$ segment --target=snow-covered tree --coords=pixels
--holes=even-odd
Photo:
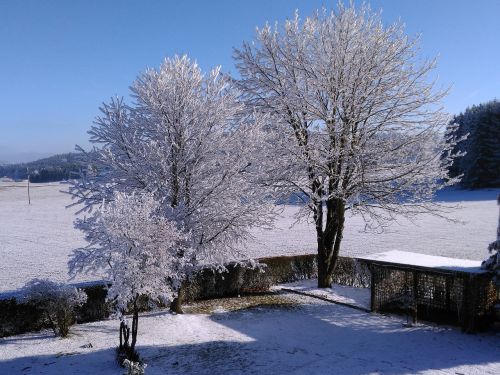
[[[453,118],[451,126],[458,126],[458,133],[465,135],[468,134],[467,141],[459,143],[455,148],[455,152],[465,152],[464,157],[456,160],[450,168],[451,175],[458,175],[463,174],[461,185],[468,188],[500,187],[500,101],[494,100],[489,102],[467,108],[464,113],[459,114]]]
[[[222,75],[218,67],[205,75],[188,57],[177,57],[165,59],[159,69],[150,69],[139,76],[132,86],[133,103],[129,106],[121,99],[115,99],[101,108],[102,116],[98,117],[90,131],[90,141],[95,147],[93,151],[85,153],[88,166],[82,179],[74,183],[70,190],[77,203],[83,205],[82,211],[90,212],[102,203],[115,201],[115,191],[125,193],[150,192],[161,205],[161,215],[177,224],[177,228],[187,235],[187,247],[194,250],[188,261],[195,266],[208,263],[221,271],[225,262],[242,258],[244,254],[238,254],[235,244],[247,237],[251,226],[269,225],[273,206],[265,190],[254,181],[259,171],[259,153],[254,151],[261,142],[261,121],[259,116],[244,111],[244,105],[238,101],[239,93],[229,77]],[[78,253],[73,261],[83,263],[90,261]],[[88,232],[81,221],[79,227]]]
[[[77,219],[77,226],[85,232],[89,245],[74,252],[70,265],[70,273],[103,271],[111,282],[106,298],[115,304],[120,314],[130,309],[133,313],[130,344],[128,343],[129,327],[122,321],[120,332],[120,347],[130,354],[134,353],[138,328],[139,299],[146,296],[150,302],[165,303],[173,298],[190,267],[191,250],[187,245],[187,237],[178,229],[176,224],[162,215],[162,204],[150,193],[133,193],[129,194],[116,192],[110,203],[103,203],[90,219]]]
[[[300,192],[307,203],[302,213],[313,216],[317,234],[319,287],[330,287],[342,240],[346,210],[361,214],[370,226],[389,223],[398,213],[408,216],[424,212],[437,212],[431,200],[436,190],[457,181],[448,177],[447,168],[455,156],[449,149],[457,142],[453,129],[445,131],[449,118],[442,110],[440,102],[447,92],[437,90],[430,76],[436,61],[422,61],[418,56],[418,39],[406,37],[402,24],[383,26],[379,13],[374,13],[365,5],[358,8],[340,3],[335,11],[319,11],[302,21],[297,14],[282,27],[267,25],[257,31],[255,40],[235,50],[234,54],[241,77],[239,85],[246,95],[246,103],[251,108],[273,117],[268,126],[269,162],[261,168],[267,172],[267,184],[285,192]]]

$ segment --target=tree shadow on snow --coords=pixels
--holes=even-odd
[[[94,375],[117,374],[123,374],[124,370],[119,367],[115,360],[115,349],[97,350],[93,351],[90,349],[82,349],[78,352],[64,352],[47,355],[29,355],[29,353],[25,356],[2,361],[0,359],[0,374],[22,374],[26,375],[33,374],[61,375],[74,374],[90,374]]]
[[[500,370],[500,341],[492,335],[467,335],[454,328],[427,326],[419,326],[412,328],[402,328],[405,319],[365,313],[334,305],[308,305],[295,310],[259,308],[244,311],[211,315],[211,321],[243,334],[249,339],[240,341],[216,341],[168,347],[138,347],[148,366],[148,374],[214,374],[219,373],[242,374],[366,374],[371,373],[402,374],[451,369],[450,373],[471,371],[460,366],[475,367],[492,363],[495,371]]]
[[[478,366],[492,364],[487,370],[500,374],[500,340],[494,335],[466,335],[457,329],[424,325],[406,329],[401,326],[405,318],[365,313],[332,304],[311,304],[293,308],[280,308],[259,307],[236,312],[214,314],[210,316],[210,321],[215,324],[213,340],[189,344],[152,346],[140,345],[141,338],[139,334],[138,352],[147,364],[146,374],[308,374],[360,374],[379,373],[395,375],[437,370],[464,373],[481,371]],[[125,371],[119,368],[115,361],[115,349],[96,350],[80,348],[78,352],[38,356],[27,356],[0,362],[0,374],[121,374]],[[171,328],[182,330],[182,325]],[[460,366],[470,366],[467,370]],[[204,332],[211,332],[210,327]]]

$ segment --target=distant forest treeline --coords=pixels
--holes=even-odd
[[[31,162],[15,164],[0,165],[0,177],[8,177],[17,180],[24,180],[30,178],[30,182],[36,183],[60,181],[67,180],[71,178],[76,178],[83,165],[83,159],[81,154],[72,153],[57,155]]]

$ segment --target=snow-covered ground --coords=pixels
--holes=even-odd
[[[82,234],[73,228],[73,221],[76,208],[65,208],[71,201],[69,196],[61,192],[67,186],[55,183],[47,184],[31,184],[31,205],[28,205],[26,183],[0,182],[0,285],[0,292],[18,289],[29,279],[37,277],[63,281],[67,280],[67,261],[72,249],[85,244]],[[352,256],[396,250],[476,260],[487,258],[487,245],[495,238],[498,210],[495,199],[500,189],[474,191],[448,191],[438,198],[450,205],[462,204],[462,208],[453,212],[452,217],[464,222],[460,224],[450,222],[434,217],[422,217],[414,224],[404,220],[390,227],[385,233],[379,234],[363,232],[364,226],[361,217],[348,217],[341,251],[342,255]],[[315,234],[311,223],[303,222],[294,225],[297,207],[287,206],[278,220],[275,229],[270,231],[254,230],[256,239],[242,246],[249,257],[260,257],[311,253],[315,253]],[[75,281],[92,280],[96,277],[81,277]]]
[[[487,189],[475,191],[448,190],[438,195],[438,200],[449,208],[462,207],[452,211],[448,216],[460,222],[452,222],[438,217],[425,215],[412,222],[402,219],[392,225],[382,233],[366,232],[363,220],[360,216],[347,216],[341,248],[341,255],[355,256],[396,250],[474,260],[484,260],[488,255],[487,246],[495,237],[498,218],[498,208],[495,197],[500,193],[500,189]],[[298,211],[298,207],[288,206],[277,222],[276,229],[270,231],[254,230],[256,241],[247,244],[249,254],[256,256],[311,253],[315,252],[315,233],[312,223],[302,222],[295,225],[294,214]]]
[[[28,199],[26,183],[0,182],[0,257],[1,261],[0,284],[0,291],[16,289],[32,278],[48,278],[59,281],[67,281],[67,261],[72,249],[86,244],[82,234],[73,228],[74,215],[77,209],[71,208],[65,208],[71,201],[70,197],[60,191],[68,188],[60,183],[42,184],[30,184],[31,205],[28,205]]]
[[[173,315],[161,312],[142,315],[139,321],[138,349],[147,365],[146,374],[401,374],[500,374],[500,341],[498,335],[490,334],[467,335],[454,328],[423,325],[407,328],[403,327],[404,318],[366,313],[304,296],[290,295],[300,305],[293,307],[264,307],[223,313]],[[0,374],[119,374],[124,372],[114,363],[114,349],[117,343],[117,321],[111,320],[74,326],[70,337],[66,339],[54,338],[50,331],[0,339]]]

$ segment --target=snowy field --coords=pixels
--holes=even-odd
[[[340,374],[458,374],[500,374],[500,339],[493,334],[468,335],[452,328],[423,325],[407,328],[402,327],[405,318],[366,313],[304,296],[288,295],[299,305],[283,307],[260,307],[232,312],[221,312],[213,314],[191,314],[177,315],[161,312],[142,315],[139,322],[138,350],[147,365],[146,374]],[[0,374],[119,374],[123,373],[114,360],[118,324],[116,319],[74,326],[68,339],[55,338],[50,331],[17,336],[0,339]]]
[[[31,184],[31,206],[27,201],[27,190],[24,183],[0,182],[0,256],[1,261],[0,292],[18,289],[28,280],[35,277],[66,281],[68,256],[74,248],[85,245],[83,235],[72,227],[76,208],[65,208],[71,201],[69,196],[61,192],[67,186],[60,184]],[[463,222],[463,224],[453,223],[434,217],[422,217],[414,224],[404,220],[391,226],[387,231],[381,234],[363,232],[364,226],[361,217],[348,217],[341,251],[341,255],[355,256],[392,250],[398,250],[476,260],[487,258],[487,245],[495,238],[498,210],[495,199],[500,189],[476,191],[448,191],[438,198],[451,206],[459,204],[463,207],[453,212],[452,217]],[[279,219],[273,231],[254,230],[255,240],[243,246],[245,252],[250,257],[315,253],[315,236],[312,224],[305,222],[295,223],[294,215],[298,207],[287,206]],[[91,280],[93,277],[81,277],[78,281]]]

